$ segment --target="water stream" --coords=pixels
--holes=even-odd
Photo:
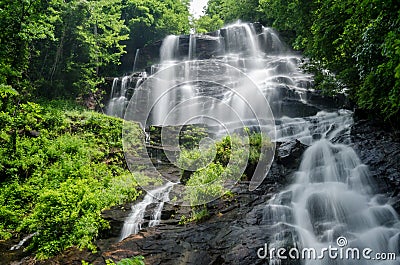
[[[160,224],[161,218],[161,213],[165,202],[169,202],[169,193],[172,187],[172,183],[169,183],[164,186],[148,192],[145,196],[142,201],[132,206],[132,209],[130,214],[126,219],[124,223],[120,238],[121,241],[130,235],[136,234],[141,230],[146,222],[145,218],[146,210],[148,210],[148,207],[153,204],[155,206],[152,210],[151,219],[148,223],[148,227],[152,227]]]

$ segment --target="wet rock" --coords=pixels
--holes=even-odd
[[[353,146],[363,163],[367,164],[374,179],[376,180],[378,192],[386,193],[393,203],[393,206],[399,214],[400,212],[400,162],[400,142],[398,137],[399,132],[390,127],[388,127],[379,121],[363,120],[356,120],[352,128],[351,135]]]
[[[233,191],[237,195],[232,199],[219,199],[209,204],[208,209],[211,215],[208,219],[200,223],[179,224],[182,216],[190,217],[192,209],[188,207],[180,207],[169,204],[165,204],[162,214],[161,222],[159,226],[144,229],[136,235],[132,235],[118,243],[118,237],[125,219],[131,208],[131,204],[112,208],[103,212],[103,217],[110,221],[112,228],[109,232],[103,232],[101,238],[96,241],[98,251],[95,255],[74,249],[42,264],[80,264],[82,259],[96,265],[104,265],[107,258],[116,261],[138,255],[143,255],[147,264],[161,264],[165,265],[186,264],[200,265],[207,264],[265,264],[266,260],[257,257],[257,250],[273,239],[283,230],[289,231],[278,235],[283,237],[281,241],[282,245],[289,246],[295,237],[288,227],[283,228],[268,221],[268,212],[266,213],[264,208],[266,202],[286,185],[295,170],[275,161],[265,181],[254,192],[248,193],[248,181],[238,182]],[[294,142],[292,147],[281,151],[278,145],[278,151],[288,156],[301,156],[300,151],[295,148],[302,146]],[[281,201],[290,200],[291,194],[282,193]],[[295,155],[291,154],[294,149],[300,153]]]
[[[298,140],[295,140],[291,141],[279,144],[279,146],[277,149],[277,161],[286,167],[291,168],[297,168],[300,162],[303,153],[307,147],[299,141]]]
[[[103,218],[109,222],[110,224],[111,229],[106,230],[104,231],[100,234],[100,238],[104,238],[119,237],[125,220],[131,211],[132,203],[128,203],[130,204],[126,204],[119,206],[115,206],[102,212],[102,218]],[[141,198],[137,199],[140,200]]]
[[[222,55],[224,51],[224,45],[220,37],[216,36],[202,35],[196,35],[195,38],[196,45],[196,49],[194,50],[193,59],[197,59],[201,60],[206,59],[210,59],[210,58]],[[181,35],[179,41],[179,56],[182,58],[188,57],[189,51],[190,35]]]

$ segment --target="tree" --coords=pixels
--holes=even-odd
[[[123,12],[123,18],[130,31],[129,40],[124,43],[127,45],[127,50],[130,55],[135,54],[136,49],[143,47],[145,45],[163,38],[167,35],[172,34],[188,34],[190,30],[190,26],[189,19],[190,15],[189,10],[189,0],[166,0],[162,1],[154,0],[126,0]],[[131,70],[133,63],[131,56],[125,56],[123,59],[124,69]]]
[[[101,72],[103,68],[110,64],[120,64],[120,58],[125,52],[125,46],[121,42],[128,39],[128,30],[121,18],[121,14],[122,4],[121,0],[89,0],[77,3],[79,9],[83,12],[85,19],[82,24],[77,26],[78,39],[82,44],[84,52],[86,52],[86,58],[79,60],[75,63],[71,64],[72,67],[78,67],[80,74],[80,79],[75,81],[74,85],[85,92],[91,91],[93,92],[97,90],[99,84],[103,82]]]
[[[29,60],[32,52],[30,45],[35,40],[50,39],[54,37],[54,25],[52,24],[58,15],[50,8],[57,1],[31,0],[17,1],[11,0],[2,0],[0,3],[0,84],[7,84],[16,88],[21,94],[28,94],[30,89],[28,68],[29,70]]]
[[[96,90],[103,81],[104,76],[116,75],[121,56],[125,53],[125,45],[122,41],[128,39],[128,28],[124,25],[124,21],[121,16],[123,6],[121,0],[99,1],[92,0],[80,1],[75,0],[66,2],[60,1],[51,7],[58,15],[59,19],[53,23],[55,27],[54,39],[39,40],[34,42],[34,46],[40,51],[34,55],[31,61],[31,69],[36,85],[40,88],[38,95],[49,97],[69,97],[74,98],[83,93],[90,93]]]
[[[220,18],[226,23],[230,23],[240,19],[245,21],[252,22],[258,21],[262,17],[258,16],[260,15],[258,5],[259,7],[259,0],[245,0],[241,1],[231,0],[209,0],[206,10],[206,15],[213,19],[216,15]]]
[[[196,33],[204,33],[211,32],[215,31],[219,29],[224,26],[224,22],[218,15],[214,15],[211,17],[207,15],[204,15],[199,18],[194,20],[193,25],[194,23],[194,28]]]
[[[397,116],[400,106],[400,90],[399,57],[399,7],[396,1],[365,0],[356,2],[348,0],[343,1],[327,0],[323,1],[309,0],[260,0],[260,7],[267,21],[279,30],[294,32],[292,42],[293,47],[302,50],[306,56],[311,59],[310,67],[316,75],[317,88],[333,93],[345,87],[353,100],[357,102],[359,106],[376,114],[380,114],[386,119]],[[323,70],[329,70],[331,74],[325,75]]]

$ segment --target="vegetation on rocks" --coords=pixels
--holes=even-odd
[[[241,179],[251,179],[254,169],[259,162],[263,155],[261,151],[264,148],[271,148],[271,143],[269,138],[261,133],[250,133],[247,129],[248,137],[244,137],[236,134],[222,138],[219,142],[211,143],[205,147],[187,149],[182,151],[178,160],[178,165],[183,168],[181,181],[187,186],[187,198],[192,206],[203,205],[216,198],[223,196],[227,191],[226,184],[231,184]]]

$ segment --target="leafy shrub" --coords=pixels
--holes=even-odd
[[[114,261],[110,260],[106,260],[106,265],[145,265],[144,261],[144,257],[142,256],[135,256],[135,257],[123,259],[120,261],[116,263]],[[84,261],[82,261],[82,265],[92,265]]]
[[[198,208],[194,207],[191,213],[191,216],[189,217],[184,216],[186,215],[182,215],[180,219],[179,224],[182,225],[192,222],[200,222],[205,220],[209,218],[210,216],[210,214],[206,206],[202,206]]]
[[[244,137],[234,134],[223,138],[208,148],[204,150],[198,148],[182,150],[178,159],[178,165],[183,168],[181,180],[187,187],[187,192],[186,197],[192,206],[201,205],[206,203],[214,199],[224,195],[227,191],[224,185],[237,181],[242,176],[243,171],[250,176],[254,171],[258,163],[263,160],[262,151],[264,151],[272,146],[269,138],[261,133],[251,133],[246,130],[250,137]],[[187,173],[192,170],[191,174]]]
[[[199,170],[193,173],[193,174],[186,184],[187,188],[187,198],[189,199],[192,206],[201,205],[206,203],[210,201],[223,195],[225,190],[223,186],[223,181],[222,176],[224,172],[224,168],[221,164],[217,163],[211,163],[205,168]]]
[[[29,247],[41,259],[55,255],[71,246],[95,250],[93,243],[100,230],[108,228],[108,223],[101,218],[101,210],[128,201],[135,200],[138,195],[136,179],[141,176],[129,172],[126,167],[122,147],[121,133],[123,121],[94,112],[84,111],[58,101],[45,104],[25,103],[1,112],[3,128],[0,135],[0,221],[0,239],[7,239],[16,233],[36,233]],[[133,146],[140,146],[142,133],[138,125],[131,124],[133,133],[130,140]],[[63,109],[68,105],[70,109]]]

